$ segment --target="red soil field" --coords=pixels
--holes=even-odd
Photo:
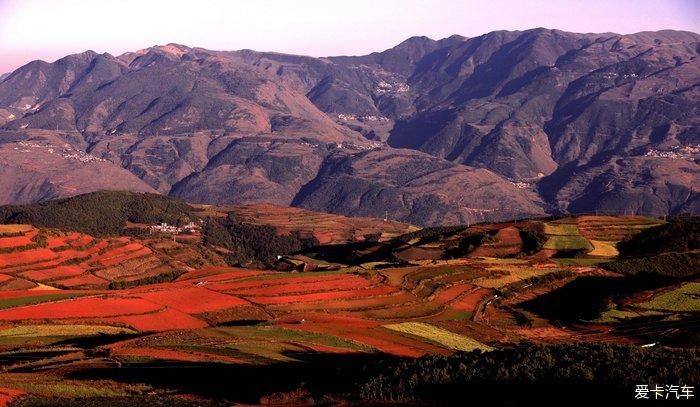
[[[575,218],[580,234],[589,239],[608,241],[619,241],[628,239],[646,228],[660,223],[661,221],[640,216],[582,216]]]
[[[481,300],[492,292],[492,290],[484,288],[477,288],[477,289],[464,296],[450,305],[451,308],[462,311],[473,312]]]
[[[104,241],[100,241],[100,242],[89,248],[84,250],[74,249],[69,249],[57,252],[61,259],[66,260],[74,258],[84,258],[89,256],[93,256],[99,253],[99,251],[108,247],[108,243]]]
[[[554,343],[564,341],[570,341],[573,335],[573,332],[554,327],[539,327],[537,328],[517,328],[513,329],[514,332],[521,335],[530,340],[537,341]]]
[[[234,307],[238,305],[249,305],[248,302],[240,298],[220,293],[201,287],[192,287],[188,288],[138,293],[138,296],[154,303],[170,307],[188,313],[200,313]]]
[[[4,407],[8,405],[13,399],[22,395],[26,393],[21,390],[9,388],[0,388],[0,407]]]
[[[81,298],[65,300],[0,310],[0,321],[14,321],[38,319],[93,318],[148,313],[162,309],[162,306],[139,298],[93,298]]]
[[[444,254],[444,249],[437,247],[434,248],[430,247],[411,247],[394,254],[397,258],[408,261],[419,260],[434,260],[442,258]]]
[[[106,266],[111,266],[120,264],[128,260],[153,254],[149,248],[141,246],[141,248],[118,255],[114,255],[113,251],[108,252],[103,256],[98,259],[101,265]],[[108,259],[104,257],[109,256]]]
[[[110,282],[94,275],[87,273],[74,277],[72,277],[65,279],[52,281],[55,283],[67,287],[72,287],[91,286],[102,287],[106,288],[109,283]]]
[[[0,290],[28,290],[37,287],[36,283],[26,280],[18,278],[14,278],[6,281],[0,284]]]
[[[80,235],[76,238],[71,240],[67,240],[71,247],[81,247],[86,245],[92,242],[95,239],[91,236],[87,235]]]
[[[233,293],[243,295],[264,296],[268,295],[289,294],[295,293],[326,292],[334,290],[348,290],[368,287],[371,283],[362,277],[354,276],[348,276],[347,278],[330,281],[321,281],[302,283],[298,283],[290,282],[289,284],[252,288],[247,288],[228,290]]]
[[[236,290],[248,288],[254,288],[254,289],[271,286],[310,283],[319,282],[327,284],[331,284],[335,281],[348,279],[348,275],[343,274],[333,275],[315,275],[311,272],[310,275],[301,277],[297,276],[287,278],[263,279],[254,279],[236,282],[213,284],[209,285],[210,288],[218,290]]]
[[[381,296],[365,298],[351,298],[344,300],[340,299],[316,303],[299,303],[270,305],[275,309],[279,309],[287,311],[314,311],[318,310],[323,311],[349,311],[382,308],[417,300],[416,296],[410,293],[402,292]]]
[[[47,281],[62,278],[78,276],[86,272],[84,269],[78,266],[72,265],[65,266],[58,266],[58,267],[40,270],[35,270],[24,272],[20,274],[23,277],[39,281]]]
[[[32,238],[37,235],[38,231],[34,230],[28,232],[21,236],[7,237],[0,237],[0,249],[4,248],[8,248],[25,246],[33,244]]]
[[[64,260],[60,258],[49,260],[35,263],[3,268],[2,267],[2,272],[11,274],[21,272],[36,270],[47,269],[59,266]]]
[[[470,284],[462,284],[460,283],[441,289],[432,297],[434,301],[441,304],[445,304],[456,299],[461,295],[471,290],[475,289],[475,286]]]
[[[216,281],[234,280],[267,274],[271,273],[269,272],[255,270],[239,269],[231,267],[220,267],[206,267],[188,272],[179,277],[176,281],[197,280],[205,280],[209,282]]]
[[[510,255],[515,255],[520,252],[522,245],[522,241],[517,228],[511,226],[499,229],[496,235],[497,242],[482,245],[478,247],[469,254],[470,257],[506,257]]]
[[[5,267],[27,264],[31,264],[53,259],[54,259],[58,256],[52,251],[45,248],[39,248],[18,252],[6,253],[0,254],[0,267],[4,268]]]
[[[183,312],[173,309],[165,309],[159,312],[149,313],[138,315],[121,316],[102,321],[105,322],[115,322],[127,325],[138,331],[147,332],[152,332],[183,329],[195,329],[207,327],[207,323]]]
[[[63,237],[47,237],[47,248],[51,249],[62,248],[67,246],[67,245]]]
[[[258,297],[245,297],[252,302],[260,304],[285,304],[320,301],[327,301],[350,298],[364,298],[369,296],[386,295],[398,292],[395,288],[388,286],[379,286],[370,288],[340,291],[332,291],[293,295],[284,296]]]
[[[154,257],[151,257],[152,260],[146,260],[144,266],[133,267],[129,267],[128,272],[121,271],[117,274],[115,274],[113,269],[101,270],[95,273],[100,276],[111,280],[128,281],[136,281],[144,278],[156,276],[173,271],[172,267],[166,264],[153,268],[149,269],[148,264],[153,263],[160,262],[160,260]],[[145,269],[149,271],[144,271]]]

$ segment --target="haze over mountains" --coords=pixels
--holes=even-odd
[[[700,34],[667,30],[634,34],[579,34],[541,29],[518,32],[497,31],[471,39],[454,36],[437,41],[415,36],[388,50],[363,56],[319,58],[250,51],[214,51],[171,44],[117,56],[89,51],[52,62],[33,61],[0,80],[0,200],[1,204],[33,202],[102,189],[156,191],[199,203],[236,203],[268,202],[350,215],[381,216],[422,225],[509,218],[555,212],[700,213],[700,60]]]

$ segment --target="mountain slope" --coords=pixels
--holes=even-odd
[[[250,51],[215,51],[170,44],[116,56],[88,51],[48,63],[35,60],[0,80],[0,159],[6,169],[1,203],[32,202],[100,189],[114,188],[158,192],[201,203],[242,203],[269,202],[341,213],[383,217],[389,211],[394,219],[423,224],[462,222],[542,214],[546,211],[606,211],[657,214],[700,211],[696,185],[700,185],[699,36],[695,33],[666,31],[631,34],[580,34],[542,29],[523,31],[497,31],[473,38],[454,36],[437,41],[424,37],[412,37],[391,49],[363,56],[317,58]],[[19,141],[55,147],[67,144],[85,161],[44,165],[34,149],[18,159]]]

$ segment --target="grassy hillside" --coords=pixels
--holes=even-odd
[[[5,206],[0,206],[0,224],[31,224],[39,227],[60,229],[80,232],[98,236],[121,234],[126,222],[156,224],[154,223],[167,222],[173,224],[194,218],[191,207],[184,202],[173,198],[156,194],[118,191],[101,191],[68,198],[27,205]]]

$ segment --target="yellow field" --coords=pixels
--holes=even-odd
[[[506,258],[484,257],[479,257],[478,259],[483,262],[485,263],[496,264],[527,264],[528,262],[529,261],[521,259],[515,258]]]
[[[75,336],[90,336],[104,334],[114,335],[119,334],[126,334],[137,333],[131,329],[111,326],[97,325],[24,325],[6,329],[0,330],[0,338],[7,337],[51,337],[64,336],[68,337]]]
[[[619,253],[616,247],[614,242],[607,242],[595,240],[590,240],[593,246],[593,250],[587,254],[594,256],[607,257],[615,257],[619,255]]]
[[[499,267],[492,267],[488,270],[499,271],[505,271],[510,274],[504,275],[500,275],[496,274],[492,277],[484,277],[476,279],[472,283],[476,285],[487,288],[501,288],[507,285],[518,282],[525,279],[533,277],[540,276],[554,272],[559,270],[555,269],[543,269],[524,267],[510,266],[501,266]]]
[[[12,234],[22,232],[26,232],[33,229],[33,225],[19,224],[5,224],[0,226],[0,235],[7,234]]]
[[[470,351],[478,349],[485,351],[493,350],[492,348],[482,343],[475,340],[426,323],[416,322],[406,322],[402,323],[385,325],[384,327],[391,330],[423,338],[451,349],[461,351]]]

